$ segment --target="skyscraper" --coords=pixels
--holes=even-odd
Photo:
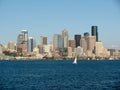
[[[44,48],[44,45],[47,45],[47,37],[45,36],[40,36],[40,43],[39,50],[40,48],[40,53],[44,53],[44,49],[43,51]]]
[[[58,34],[54,34],[53,41],[53,46],[54,50],[59,50],[57,49],[63,48],[63,42],[62,35]]]
[[[18,46],[23,43],[24,38],[23,35],[24,34],[19,34],[17,38],[17,46]]]
[[[75,35],[75,37],[76,47],[80,46],[81,35]]]
[[[41,36],[40,39],[42,47],[43,45],[47,45],[47,37],[45,36]]]
[[[21,30],[21,34],[18,35],[17,40],[17,52],[23,53],[28,52],[28,31],[26,30]]]
[[[104,51],[103,44],[102,42],[96,42],[95,45],[95,52],[96,56],[100,56],[103,55],[103,49]]]
[[[35,46],[36,43],[34,38],[33,37],[29,37],[28,40],[29,41],[28,44],[28,50],[29,52],[33,52],[33,48],[34,49],[36,45]]]
[[[63,47],[66,48],[68,47],[68,32],[65,28],[62,32],[63,43]]]
[[[84,52],[88,51],[87,50],[87,39],[86,41],[85,37],[82,37],[80,41],[81,47],[82,47]]]
[[[92,36],[96,36],[96,41],[98,41],[98,27],[96,26],[92,26],[91,29],[91,34]]]
[[[21,30],[21,32],[23,36],[23,42],[25,49],[26,52],[28,52],[28,31],[26,30]]]
[[[54,50],[58,49],[58,34],[54,34],[53,41],[53,48]]]
[[[96,38],[95,36],[89,36],[88,39],[87,43],[88,41],[87,45],[88,43],[87,48],[87,49],[93,52],[94,48],[95,48]]]
[[[23,30],[20,32],[24,35],[23,36],[24,41],[28,41],[28,31],[27,30]]]

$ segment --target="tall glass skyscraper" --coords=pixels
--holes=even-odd
[[[91,29],[91,34],[92,36],[96,36],[96,41],[98,41],[98,27],[96,26],[92,26]]]
[[[35,46],[36,43],[34,38],[33,37],[29,37],[28,42],[28,50],[29,52],[33,52],[33,48],[34,49],[36,45]]]

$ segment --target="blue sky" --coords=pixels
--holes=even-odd
[[[120,46],[120,4],[119,0],[0,0],[0,43],[5,44],[7,44],[8,41],[12,41],[16,42],[17,41],[17,37],[21,30],[25,29],[29,31],[29,36],[35,37],[38,43],[40,43],[40,36],[43,35],[48,36],[48,41],[52,41],[53,36],[56,32],[60,34],[63,29],[67,29],[69,33],[69,39],[74,39],[74,34],[82,34],[82,36],[84,32],[89,32],[91,35],[91,26],[93,25],[97,25],[98,27],[99,36],[99,40],[103,41],[104,46],[107,47],[116,47]]]

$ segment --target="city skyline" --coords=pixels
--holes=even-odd
[[[30,36],[31,36],[37,39],[37,43],[40,43],[40,36],[44,35],[48,37],[49,41],[52,41],[54,32],[60,34],[62,30],[67,29],[69,33],[69,39],[74,39],[74,34],[79,34],[83,35],[84,32],[89,32],[89,34],[91,30],[91,26],[95,25],[98,26],[99,38],[100,41],[102,41],[105,47],[116,47],[120,46],[119,33],[120,33],[119,28],[120,18],[119,5],[117,1],[109,0],[104,1],[102,0],[98,1],[94,0],[89,1],[85,0],[75,0],[77,1],[71,0],[67,1],[62,0],[58,1],[53,0],[49,1],[45,0],[37,1],[28,1],[30,0],[22,1],[23,0],[19,1],[14,0],[10,1],[1,0],[0,3],[0,12],[1,10],[0,19],[1,19],[0,24],[1,33],[0,36],[0,43],[2,44],[6,44],[10,41],[12,41],[16,42],[17,40],[17,36],[21,30],[25,29],[28,30]],[[115,36],[112,39],[111,36]]]
[[[120,49],[110,48],[109,49],[105,48],[102,41],[98,40],[99,33],[98,32],[98,26],[91,26],[91,34],[88,33],[90,32],[84,32],[83,36],[80,34],[76,34],[74,35],[74,39],[69,39],[69,34],[67,30],[65,28],[62,32],[61,30],[61,34],[54,34],[53,38],[53,42],[49,43],[48,42],[48,37],[46,36],[40,36],[40,43],[38,44],[36,44],[36,39],[33,37],[29,36],[29,32],[26,30],[21,30],[21,33],[19,33],[17,39],[17,43],[12,42],[8,42],[8,45],[4,47],[4,46],[1,45],[0,48],[0,55],[2,55],[1,58],[4,58],[3,55],[14,56],[8,59],[12,59],[13,57],[17,57],[14,59],[18,59],[17,56],[25,57],[30,58],[28,57],[34,58],[45,59],[51,58],[58,59],[67,58],[71,58],[75,57],[75,55],[81,59],[100,59],[100,60],[105,59],[109,59],[111,58],[118,59],[120,55]],[[6,56],[5,58],[7,58]]]

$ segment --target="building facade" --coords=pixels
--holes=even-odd
[[[63,40],[62,35],[58,34],[54,34],[53,41],[53,48],[54,50],[58,50],[62,48],[63,48]]]
[[[74,40],[75,38],[76,46],[76,47],[80,46],[81,35],[75,35]]]
[[[102,56],[103,54],[103,49],[104,51],[103,44],[102,42],[96,42],[95,45],[95,55],[98,56]]]
[[[34,38],[33,37],[29,37],[28,42],[28,52],[33,52],[33,50],[36,46],[36,42]]]
[[[63,44],[63,48],[67,48],[68,46],[68,32],[65,28],[62,32]]]
[[[82,37],[80,41],[81,45],[81,47],[82,47],[84,52],[88,51],[87,50],[87,39],[86,41],[85,37]]]
[[[96,40],[96,36],[90,36],[88,37],[87,46],[87,50],[88,50],[92,52],[94,52]]]
[[[76,47],[76,43],[75,40],[69,40],[69,47],[73,48],[72,49],[72,51],[73,53]]]
[[[96,36],[96,41],[98,41],[98,27],[96,26],[92,26],[91,29],[91,34],[92,36]]]
[[[40,41],[41,43],[39,44],[43,45],[47,45],[47,37],[45,36],[40,36]]]
[[[9,43],[8,41],[8,49],[11,51],[16,51],[16,44],[14,42],[10,41]]]
[[[23,30],[22,29],[21,34],[18,35],[17,40],[17,52],[21,54],[24,54],[28,52],[28,31],[27,30]]]

